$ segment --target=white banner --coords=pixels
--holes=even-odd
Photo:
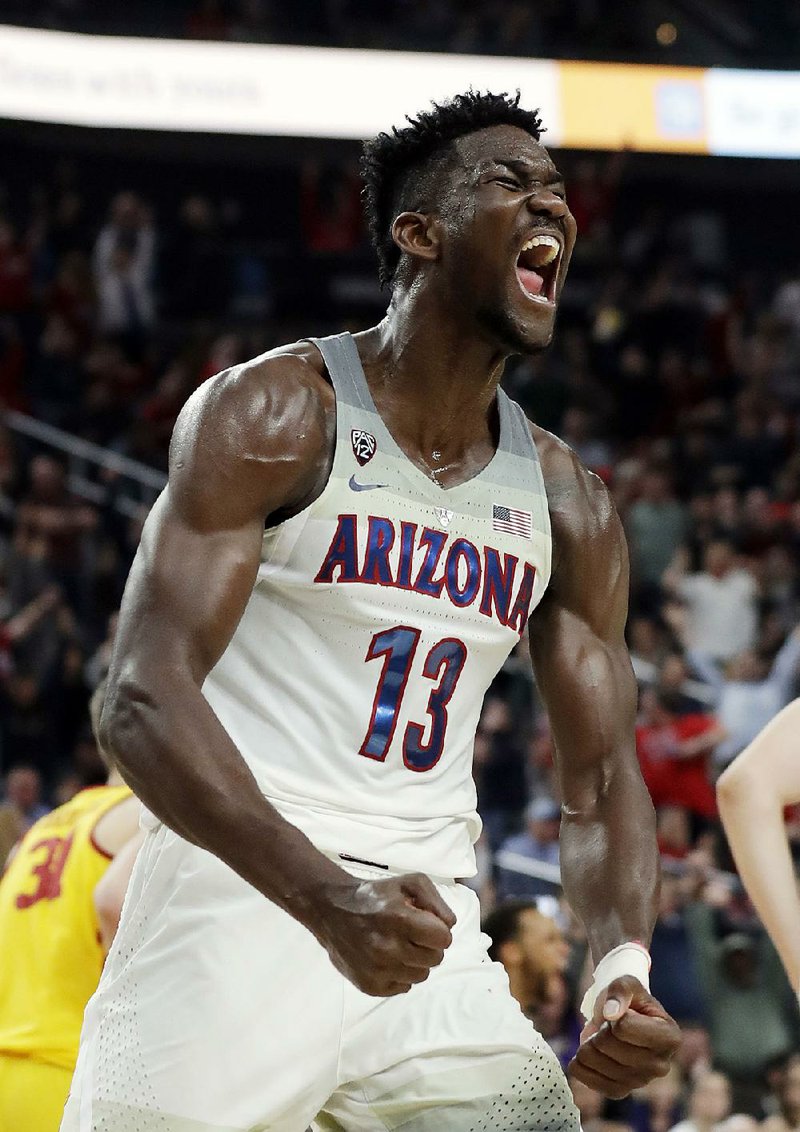
[[[711,153],[719,155],[795,158],[800,156],[800,73],[711,69],[706,76],[708,149]]]
[[[430,103],[469,89],[513,92],[519,87],[525,107],[541,109],[549,144],[557,145],[561,138],[557,63],[529,59],[296,47],[94,36],[0,26],[0,117],[84,126],[223,133],[363,139],[404,121],[404,115],[425,109]]]

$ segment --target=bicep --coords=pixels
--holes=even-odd
[[[561,520],[554,530],[562,545],[558,569],[540,606],[532,615],[529,628],[532,660],[537,681],[549,715],[557,752],[562,788],[574,791],[606,785],[610,774],[627,763],[635,766],[634,733],[637,687],[624,637],[627,612],[629,577],[627,549],[622,526],[604,487],[591,484],[583,496],[577,496],[577,517]]]
[[[601,635],[577,613],[554,603],[542,616],[538,625],[536,613],[531,622],[531,654],[538,687],[546,706],[555,743],[558,769],[565,803],[582,810],[607,786],[609,778],[624,758],[635,761],[634,736],[637,686],[622,634]],[[585,804],[580,800],[584,791],[589,791]]]
[[[201,387],[182,410],[171,444],[169,483],[147,520],[124,598],[115,655],[133,663],[144,658],[162,674],[178,665],[200,684],[224,651],[240,619],[256,580],[266,517],[306,499],[324,467],[329,444],[326,417],[313,373],[293,358],[224,374]]]
[[[199,528],[177,505],[168,488],[157,502],[146,523],[141,543],[132,567],[122,607],[115,654],[121,657],[146,659],[158,667],[175,663],[187,664],[195,680],[201,683],[223,652],[234,631],[252,591],[260,559],[263,519],[254,516],[232,528]]]

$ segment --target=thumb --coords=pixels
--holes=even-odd
[[[415,907],[430,912],[439,918],[449,928],[453,928],[456,922],[456,917],[452,910],[442,897],[429,877],[424,874],[410,874],[401,878],[401,889],[403,893]]]
[[[618,1021],[629,1010],[633,995],[632,979],[623,977],[612,981],[598,1001],[598,1005],[602,1004],[600,1016],[601,1020],[611,1022]]]

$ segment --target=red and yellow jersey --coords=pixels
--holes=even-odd
[[[101,787],[83,790],[71,800],[35,823],[24,837],[0,884],[0,1054],[26,1055],[65,1068],[74,1068],[85,1006],[98,983],[104,960],[93,899],[94,889],[111,860],[95,843],[92,834],[101,816],[132,795],[127,786]]]

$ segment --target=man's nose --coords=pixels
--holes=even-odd
[[[555,219],[560,219],[568,215],[568,207],[565,199],[549,189],[544,188],[531,195],[527,206],[533,213],[549,215]]]

